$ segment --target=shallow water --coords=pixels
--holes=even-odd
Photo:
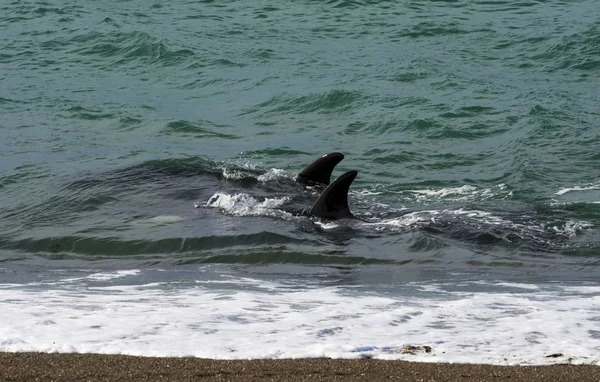
[[[229,358],[322,356],[399,358],[432,361],[503,363],[598,363],[600,247],[598,232],[600,207],[599,148],[600,21],[596,2],[377,1],[277,2],[254,1],[149,3],[145,2],[13,2],[0,5],[0,300],[0,351],[69,351]],[[296,184],[293,177],[319,155],[335,151],[346,154],[333,176],[354,168],[360,172],[349,193],[352,212],[362,220],[346,223],[325,222],[293,215],[316,199],[320,191]],[[402,347],[409,344],[432,346],[432,353],[402,354]]]

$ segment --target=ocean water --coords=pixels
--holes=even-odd
[[[368,357],[435,362],[470,362],[498,364],[600,363],[600,7],[596,1],[233,1],[55,1],[4,1],[0,5],[0,351],[80,352],[221,358]],[[351,211],[360,219],[348,222],[322,221],[292,213],[316,201],[320,190],[294,183],[296,173],[328,151],[346,155],[333,174],[358,170],[349,195]]]

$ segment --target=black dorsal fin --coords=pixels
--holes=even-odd
[[[357,175],[357,171],[349,171],[339,177],[327,187],[309,210],[307,215],[328,219],[355,218],[349,210],[348,201],[348,193],[350,186]]]
[[[318,183],[328,185],[330,182],[331,175],[335,167],[344,157],[344,155],[340,153],[335,152],[326,154],[314,161],[297,176],[297,181],[305,184]]]

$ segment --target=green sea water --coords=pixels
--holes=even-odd
[[[596,1],[181,1],[4,1],[0,3],[0,260],[7,266],[64,267],[70,261],[79,266],[173,266],[198,263],[344,265],[390,264],[396,266],[514,269],[585,271],[595,277],[600,271],[600,174],[600,7]],[[360,171],[350,193],[353,210],[363,218],[391,224],[396,228],[333,233],[284,216],[239,205],[228,208],[204,208],[216,192],[248,196],[257,203],[284,196],[277,182],[290,177],[320,155],[335,151],[346,154],[335,175],[353,169]],[[271,182],[242,180],[256,173],[285,174]],[[417,212],[418,224],[404,216]],[[439,227],[425,224],[442,219]]]

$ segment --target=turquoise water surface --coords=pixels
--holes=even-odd
[[[600,272],[600,108],[600,7],[596,1],[188,1],[54,1],[2,1],[0,8],[0,268],[6,283],[24,285],[97,272],[138,270],[127,283],[174,282],[194,276],[206,282],[227,272],[273,282],[288,280],[299,287],[308,282],[341,285],[395,296],[418,293],[402,289],[407,282],[446,282],[457,287],[465,280],[520,282],[597,282]],[[337,151],[346,155],[333,176],[353,169],[359,171],[350,193],[350,208],[363,221],[347,225],[294,216],[290,212],[310,205],[320,193],[294,184],[293,177],[320,155]],[[477,294],[483,287],[475,282],[466,289]],[[207,273],[195,272],[208,264]]]

